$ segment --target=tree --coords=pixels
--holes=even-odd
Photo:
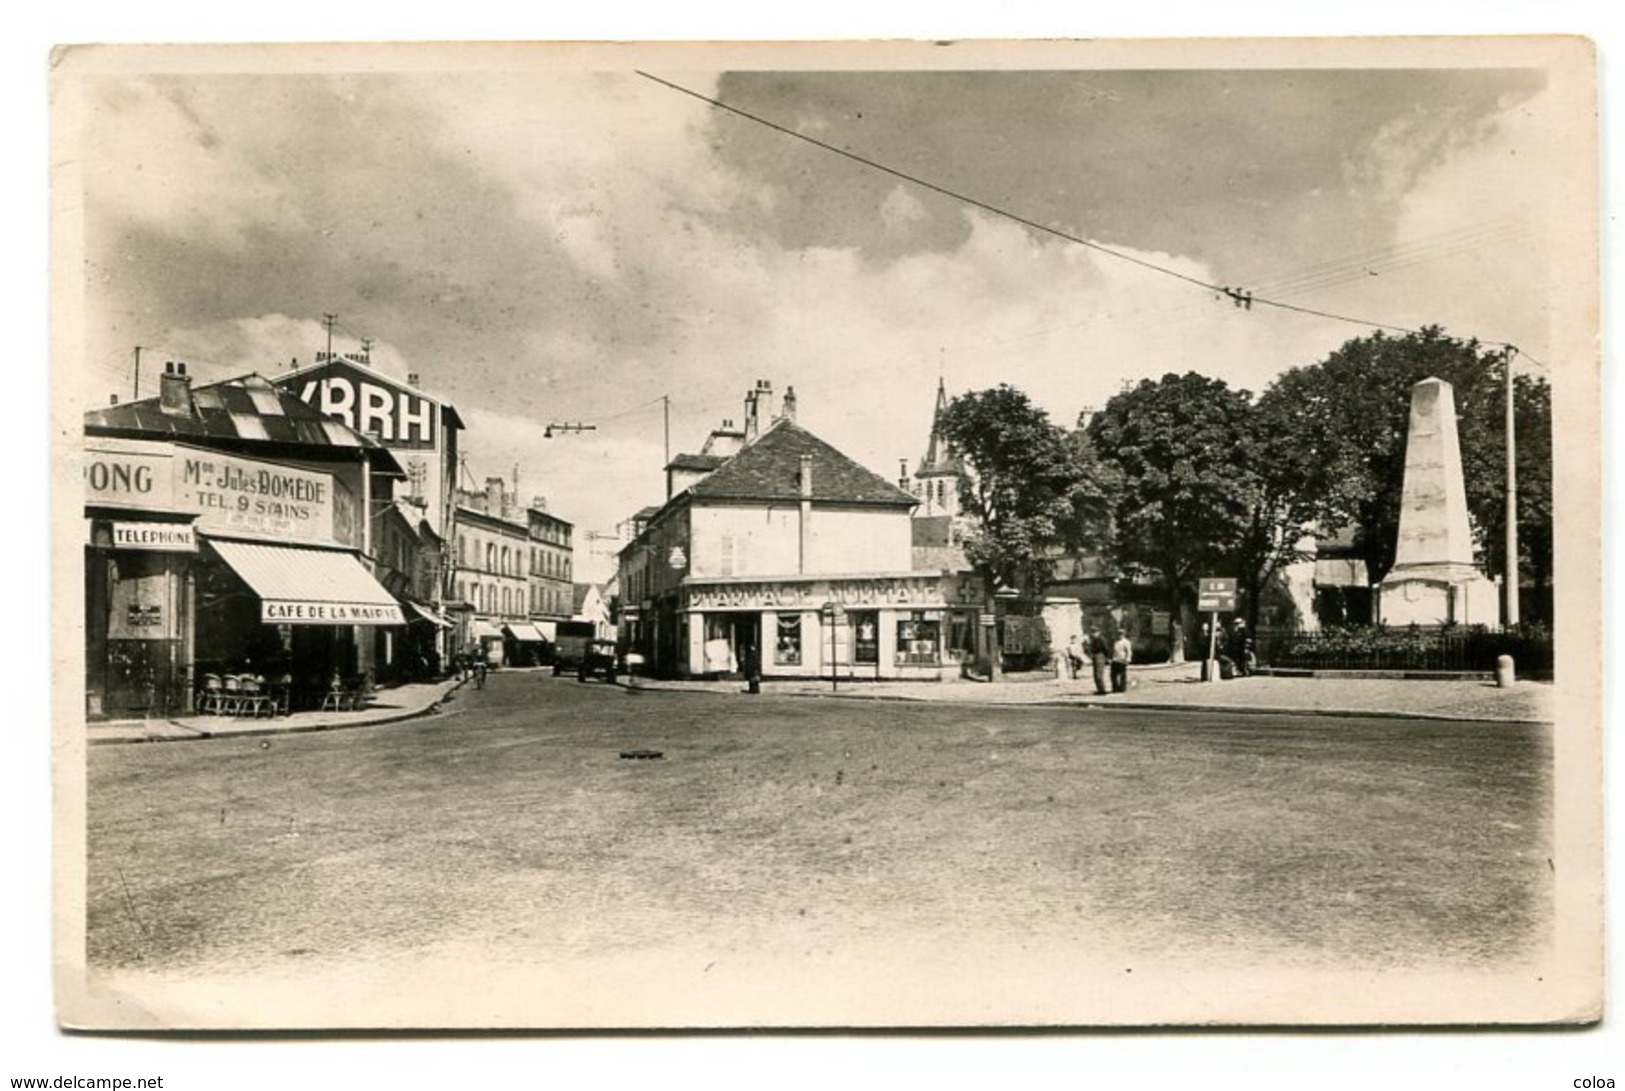
[[[1040,594],[1049,578],[1055,552],[1091,544],[1105,514],[1105,496],[1066,433],[1021,391],[1003,384],[995,388],[961,395],[946,405],[937,424],[942,436],[961,464],[960,506],[970,522],[962,544],[967,558],[981,579],[988,597],[1000,586],[1010,586],[1030,595]]]
[[[1155,578],[1167,591],[1171,607],[1178,612],[1195,580],[1205,576],[1235,576],[1240,582],[1247,610],[1255,615],[1260,590],[1280,565],[1294,556],[1304,521],[1301,508],[1287,482],[1261,471],[1271,436],[1260,426],[1250,393],[1229,388],[1223,381],[1191,373],[1147,380],[1111,399],[1088,423],[1085,436],[1096,459],[1110,470],[1113,521],[1107,555],[1127,574]]]
[[[1453,387],[1469,512],[1485,569],[1492,575],[1504,573],[1504,385],[1508,354],[1446,336],[1438,327],[1396,337],[1381,332],[1348,341],[1323,361],[1283,373],[1261,396],[1258,405],[1271,433],[1291,438],[1275,450],[1276,472],[1293,486],[1317,525],[1326,533],[1350,528],[1372,584],[1381,580],[1392,567],[1396,548],[1412,385],[1428,376],[1443,379]],[[1550,402],[1546,382],[1519,375],[1513,386],[1518,440],[1520,555],[1543,583],[1551,571]]]

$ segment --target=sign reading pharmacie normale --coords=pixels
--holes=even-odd
[[[686,589],[686,610],[819,609],[828,602],[846,608],[879,607],[909,607],[923,609],[941,609],[946,606],[944,577],[937,574],[892,576],[814,577],[689,584]]]
[[[328,474],[275,464],[169,442],[91,437],[85,440],[84,486],[86,506],[136,512],[195,515],[195,528],[224,535],[239,534],[297,542],[353,544],[339,541],[336,532],[354,524],[354,499],[349,490]],[[151,530],[129,530],[122,545],[131,548],[153,548]],[[145,525],[133,520],[120,525],[133,528]],[[179,539],[171,539],[170,547],[183,546]]]

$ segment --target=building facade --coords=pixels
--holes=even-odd
[[[84,446],[86,710],[90,716],[171,715],[193,710],[197,691],[206,675],[242,670],[287,681],[294,706],[316,702],[334,677],[348,679],[374,672],[375,629],[406,625],[400,602],[375,578],[369,562],[374,522],[366,517],[375,496],[386,500],[400,468],[388,451],[253,375],[193,389],[183,364],[170,364],[161,378],[159,396],[86,413]]]
[[[451,561],[453,589],[452,608],[458,618],[457,637],[460,650],[477,652],[491,665],[513,662],[515,632],[534,642],[540,639],[530,628],[529,613],[530,590],[528,572],[530,549],[529,530],[502,478],[489,477],[482,492],[459,490],[454,516],[454,542]]]
[[[687,678],[759,672],[763,677],[936,678],[958,669],[943,652],[956,580],[951,574],[919,572],[912,567],[911,514],[917,499],[796,424],[791,391],[783,414],[762,430],[754,416],[764,410],[766,385],[759,383],[747,405],[744,444],[710,471],[693,480],[653,513],[639,512],[635,536],[619,555],[624,637],[653,672]]]
[[[528,613],[533,622],[554,622],[572,617],[572,589],[574,577],[574,529],[571,523],[548,512],[542,498],[536,498],[526,513],[529,538],[529,594]]]

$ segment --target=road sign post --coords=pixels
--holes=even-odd
[[[830,660],[832,692],[838,692],[837,645],[837,625],[845,620],[846,614],[845,608],[834,602],[826,602],[820,609],[820,615],[830,634]]]
[[[1202,670],[1202,680],[1210,682],[1220,679],[1216,652],[1220,612],[1235,612],[1237,581],[1233,578],[1201,578],[1198,587],[1198,611],[1209,613],[1209,646]]]

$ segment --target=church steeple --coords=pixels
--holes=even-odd
[[[949,475],[958,476],[962,468],[958,459],[941,433],[941,420],[948,403],[944,380],[940,376],[931,432],[926,453],[915,476],[920,478],[939,475]]]
[[[916,483],[913,491],[923,502],[916,514],[921,516],[942,515],[956,516],[959,512],[957,492],[959,480],[963,469],[962,463],[942,433],[941,423],[948,401],[944,379],[940,376],[931,431],[926,452],[915,474]]]

